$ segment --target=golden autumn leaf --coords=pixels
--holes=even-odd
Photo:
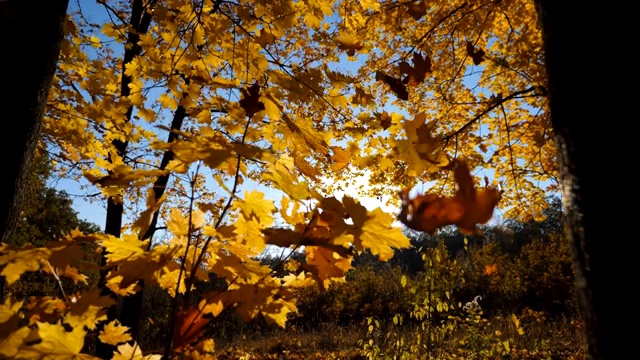
[[[326,290],[329,287],[331,280],[342,279],[351,266],[352,257],[342,257],[337,253],[331,250],[316,246],[306,246],[305,249],[307,261],[307,264],[303,265],[303,269],[309,271],[319,282]]]
[[[333,153],[331,157],[333,162],[332,169],[335,171],[339,171],[343,169],[348,166],[351,158],[351,152],[348,148],[343,150],[343,149],[337,146],[332,146],[331,149]]]
[[[101,296],[99,289],[83,294],[78,301],[70,303],[68,306],[68,313],[65,315],[64,322],[75,328],[77,327],[81,328],[86,327],[91,330],[95,329],[98,322],[106,319],[107,308],[115,304],[114,300],[108,296]]]
[[[3,358],[12,359],[17,358],[16,356],[20,348],[24,343],[32,332],[31,328],[24,326],[18,329],[12,329],[6,332],[0,330],[0,357]]]
[[[360,204],[345,196],[343,202],[348,213],[353,220],[354,229],[350,232],[354,235],[354,246],[360,251],[368,249],[382,261],[386,261],[393,257],[395,249],[407,248],[411,246],[409,240],[400,227],[395,227],[392,225],[394,220],[392,216],[377,208],[370,212]]]
[[[37,322],[37,335],[42,341],[33,345],[22,345],[14,358],[19,359],[27,359],[78,360],[83,360],[96,359],[98,358],[80,353],[84,344],[84,339],[86,332],[81,326],[75,328],[71,331],[67,331],[62,324],[52,324]]]
[[[15,301],[9,297],[6,297],[5,302],[0,305],[0,325],[4,324],[8,322],[13,318],[17,316],[19,310],[22,306],[23,302],[21,301]]]
[[[102,343],[113,345],[117,345],[128,341],[133,340],[130,334],[127,333],[129,327],[121,325],[118,320],[113,320],[105,325],[98,335],[98,337]]]
[[[133,345],[126,343],[118,346],[116,351],[113,356],[112,360],[161,360],[163,355],[144,355],[139,345],[135,341]]]
[[[335,40],[338,45],[338,49],[342,50],[346,52],[348,56],[354,56],[358,50],[362,49],[363,46],[358,40],[355,36],[348,34],[343,34],[338,36]]]
[[[283,286],[297,288],[299,288],[311,286],[315,283],[311,277],[307,276],[307,273],[301,271],[297,276],[292,273],[283,277],[282,282]]]
[[[493,188],[476,189],[468,167],[464,160],[454,160],[448,168],[453,168],[454,176],[458,189],[454,197],[446,197],[435,194],[428,194],[420,195],[412,199],[408,195],[408,190],[401,191],[401,196],[403,203],[398,219],[412,229],[432,234],[438,229],[447,225],[456,225],[463,234],[476,234],[478,224],[484,224],[490,220],[494,209],[501,197],[501,191]]]
[[[137,237],[125,235],[121,238],[113,237],[115,236],[106,235],[101,239],[100,244],[108,251],[106,256],[109,262],[115,262],[128,259],[132,257],[144,254],[145,250],[148,246],[149,240],[140,241]]]
[[[0,266],[5,265],[0,275],[4,276],[6,281],[9,285],[17,281],[24,272],[39,270],[43,264],[47,261],[54,267],[66,267],[71,260],[81,256],[81,251],[78,245],[70,241],[60,241],[58,242],[51,242],[42,247],[34,247],[30,245],[20,248],[15,247],[2,243],[0,245]],[[78,273],[77,280],[82,277]]]
[[[254,190],[252,191],[245,191],[244,198],[234,203],[234,207],[240,210],[246,219],[255,219],[261,228],[266,228],[273,222],[275,210],[275,206],[272,200],[268,200],[264,198],[264,193]]]
[[[214,318],[219,315],[224,309],[224,303],[219,299],[212,299],[204,298],[199,302],[198,309],[204,314],[212,314]]]
[[[12,358],[17,353],[18,349],[23,343],[24,339],[28,336],[31,330],[27,326],[20,327],[19,324],[21,317],[19,312],[23,303],[22,301],[15,301],[8,297],[5,300],[4,304],[0,305],[0,357],[4,356],[8,358]]]
[[[278,188],[295,200],[304,200],[314,195],[306,182],[300,180],[294,172],[296,168],[294,161],[291,157],[283,156],[274,163],[268,165],[267,170],[262,174],[263,179],[271,182]]]

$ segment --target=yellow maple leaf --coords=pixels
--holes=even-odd
[[[103,329],[98,336],[100,340],[104,343],[112,345],[116,345],[122,343],[132,340],[131,334],[126,333],[129,329],[129,327],[124,326],[119,323],[118,320],[114,320],[105,325]]]
[[[142,351],[139,345],[136,342],[132,345],[128,343],[117,346],[117,350],[114,354],[112,360],[162,360],[162,355],[149,355],[145,356]]]
[[[352,257],[342,257],[337,253],[331,250],[315,246],[306,246],[305,250],[307,258],[307,265],[303,267],[305,269],[311,272],[320,282],[325,289],[328,288],[332,279],[339,279],[344,277],[346,273],[351,267]]]
[[[63,321],[73,327],[86,327],[91,330],[95,329],[97,322],[107,319],[106,312],[108,307],[115,304],[114,300],[110,297],[106,296],[101,296],[99,290],[95,290],[83,294],[78,301],[69,304],[69,311]]]
[[[338,45],[338,49],[342,50],[346,52],[348,56],[354,56],[358,50],[362,49],[363,46],[356,37],[350,34],[342,34],[335,39],[335,40]]]
[[[348,148],[344,150],[337,146],[332,146],[331,149],[334,152],[331,158],[333,161],[332,169],[335,171],[339,171],[343,169],[348,166],[351,158],[351,152]]]
[[[136,236],[127,234],[120,238],[109,235],[104,235],[100,241],[100,245],[104,247],[107,252],[106,258],[110,262],[115,262],[128,259],[132,257],[144,254],[145,250],[148,246],[149,240],[141,241]]]
[[[165,289],[171,297],[175,297],[176,293],[176,286],[178,283],[178,278],[180,274],[180,269],[178,265],[174,264],[170,267],[166,267],[162,270],[161,274],[156,280],[161,288]],[[183,293],[187,290],[184,281],[185,275],[183,271],[178,289],[178,293]]]
[[[44,260],[43,263],[46,265],[42,267],[42,271],[46,273],[54,275],[58,277],[62,277],[63,276],[72,279],[74,283],[81,282],[87,285],[88,276],[80,273],[78,269],[67,264],[63,269],[58,268],[54,268],[48,260]]]
[[[189,230],[189,221],[191,221],[191,231],[201,228],[205,222],[204,213],[198,209],[194,209],[189,217],[189,213],[185,214],[177,208],[172,208],[169,221],[167,221],[167,226],[168,230],[176,236],[186,236]]]
[[[0,305],[0,357],[4,356],[8,358],[12,358],[17,353],[18,349],[23,343],[24,339],[29,335],[30,329],[26,327],[19,328],[19,324],[21,317],[19,312],[23,303],[22,301],[15,301],[8,297],[5,300],[4,304]]]
[[[281,299],[278,299],[268,304],[261,312],[266,321],[271,324],[276,324],[282,328],[285,328],[287,319],[289,313],[296,310],[295,306],[291,303],[286,302]]]
[[[60,241],[58,242],[50,242],[44,247],[40,247],[26,246],[22,248],[13,247],[6,244],[0,244],[0,266],[5,265],[0,275],[4,275],[6,281],[9,285],[17,281],[24,272],[39,270],[42,264],[48,260],[55,267],[65,267],[71,259],[81,256],[81,249],[76,245],[68,241]]]
[[[208,298],[204,297],[199,303],[198,308],[203,314],[211,314],[215,317],[219,315],[224,309],[224,305],[222,301],[216,297],[217,298]]]
[[[292,158],[287,156],[283,156],[274,163],[269,165],[267,171],[263,173],[263,177],[265,180],[273,182],[273,184],[292,198],[296,200],[305,200],[314,195],[314,194],[309,188],[307,183],[299,180],[297,176],[292,173],[296,167]]]
[[[81,360],[96,359],[98,358],[80,353],[84,344],[84,338],[87,332],[81,327],[77,327],[68,332],[62,324],[52,324],[37,322],[37,335],[42,341],[34,345],[24,345],[20,348],[15,357],[17,359],[48,359],[57,360],[76,359]]]
[[[8,297],[5,300],[4,304],[0,305],[0,324],[4,324],[17,315],[18,310],[22,307],[23,301],[15,301]]]
[[[24,326],[16,330],[6,333],[4,331],[0,331],[0,359],[5,357],[9,359],[16,358],[16,355],[26,339],[32,332],[32,330],[26,326]]]
[[[310,286],[314,284],[313,278],[307,276],[306,272],[302,272],[296,276],[295,274],[290,274],[283,277],[282,280],[283,286],[297,288],[306,287]]]
[[[388,214],[383,212],[379,207],[370,212],[367,221],[363,224],[361,233],[358,238],[363,247],[370,249],[373,255],[378,255],[381,260],[385,261],[390,259],[394,254],[393,248],[398,249],[407,248],[411,246],[409,240],[400,227],[396,227],[392,226],[394,218]]]
[[[377,208],[370,212],[363,206],[350,197],[344,196],[343,203],[346,211],[353,220],[353,228],[349,231],[354,237],[354,245],[359,252],[369,248],[373,255],[377,255],[383,261],[389,260],[394,254],[394,249],[407,248],[411,246],[409,240],[400,227],[393,227],[394,218],[390,215]]]
[[[243,215],[246,219],[256,219],[260,227],[263,228],[270,226],[274,219],[273,215],[275,211],[275,206],[272,200],[266,200],[263,193],[256,190],[251,191],[245,191],[244,197],[242,200],[234,202],[234,207],[240,210]]]

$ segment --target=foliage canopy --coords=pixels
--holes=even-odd
[[[43,247],[29,248],[0,244],[0,264],[9,283],[44,264],[69,265],[78,244],[96,243],[104,247],[103,283],[112,293],[129,298],[142,289],[142,281],[159,285],[175,298],[176,311],[170,329],[167,353],[182,351],[197,340],[208,318],[231,306],[247,321],[259,316],[282,326],[295,307],[294,290],[318,282],[326,287],[349,270],[353,254],[367,250],[385,261],[410,244],[400,228],[393,226],[394,216],[377,209],[370,211],[352,197],[334,198],[340,180],[351,180],[360,173],[371,177],[371,196],[390,194],[429,181],[441,196],[453,195],[457,181],[456,210],[468,213],[435,225],[456,224],[469,232],[488,220],[496,203],[515,219],[538,218],[545,206],[545,192],[555,188],[556,159],[545,95],[542,45],[533,1],[345,1],[318,0],[265,2],[261,1],[101,0],[92,8],[73,8],[64,24],[67,33],[47,110],[43,143],[55,160],[59,175],[89,181],[109,202],[107,223],[117,217],[116,228],[88,235],[75,231]],[[50,299],[58,321],[31,323],[29,328],[19,321],[21,305],[8,298],[1,310],[4,336],[0,351],[4,356],[61,349],[60,358],[78,356],[86,332],[105,319],[113,298],[95,291],[82,295],[78,303],[69,304],[65,299]],[[289,274],[279,277],[256,259],[269,244],[296,249],[304,247],[307,261],[282,260]],[[227,280],[227,291],[206,293],[195,302],[189,297],[195,280],[207,280],[210,271]],[[111,322],[101,330],[100,340],[115,345],[128,340],[119,324]],[[257,182],[284,194],[278,204],[256,189],[239,191]],[[501,184],[500,196],[492,189],[475,190],[475,168],[484,169],[486,186]],[[478,202],[486,197],[491,204],[479,216],[469,216]],[[115,357],[130,353],[142,357],[138,348],[120,344]],[[166,230],[160,241],[156,232],[160,227]],[[37,346],[23,340],[41,338]],[[454,165],[465,164],[462,173]]]

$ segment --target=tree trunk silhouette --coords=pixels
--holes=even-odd
[[[0,229],[3,242],[11,242],[20,212],[24,189],[35,149],[38,142],[42,120],[60,52],[61,44],[64,34],[63,27],[68,4],[68,0],[41,0],[36,5],[29,1],[17,0],[0,1],[0,48],[2,52],[0,59],[0,68],[6,74],[15,74],[15,78],[10,81],[8,77],[4,78],[0,93],[0,106],[4,129],[10,133],[0,143],[0,151],[3,155],[3,188],[0,192]],[[4,277],[0,281],[0,298],[4,297]]]
[[[613,292],[612,278],[604,276],[611,265],[604,233],[611,237],[611,226],[616,226],[605,221],[610,215],[609,199],[612,195],[604,190],[595,160],[603,149],[598,146],[599,140],[610,139],[605,133],[613,127],[610,123],[600,126],[596,137],[585,128],[589,121],[602,106],[610,106],[604,98],[598,98],[599,103],[585,103],[584,91],[594,91],[602,86],[586,79],[591,77],[579,63],[583,59],[572,50],[588,48],[592,39],[583,31],[594,26],[593,19],[606,17],[600,14],[592,18],[582,13],[577,18],[575,4],[559,0],[536,0],[539,22],[542,29],[548,79],[547,88],[550,105],[550,111],[558,149],[559,168],[568,235],[572,250],[578,298],[588,344],[588,356],[593,359],[612,359],[617,358],[613,353],[617,347],[611,341],[617,326],[613,323],[619,316],[606,300]],[[603,58],[603,62],[598,61],[598,69],[605,70],[609,65]],[[615,76],[607,72],[605,81],[615,81]],[[583,89],[583,82],[588,82],[594,90]],[[607,27],[603,24],[598,24],[598,32]],[[606,56],[614,58],[613,54],[601,51]],[[616,36],[610,32],[600,37]],[[613,91],[613,89],[601,89],[600,92]]]
[[[129,22],[131,29],[128,34],[124,52],[122,64],[123,68],[120,87],[120,97],[128,97],[132,91],[129,87],[132,81],[131,77],[124,72],[125,67],[134,60],[136,56],[140,56],[141,48],[138,43],[141,34],[145,34],[148,30],[152,19],[152,11],[157,1],[154,0],[147,3],[141,0],[131,0],[131,16]],[[107,201],[107,209],[105,225],[105,233],[117,237],[121,236],[122,219],[124,210],[123,199],[109,198]],[[99,341],[96,345],[96,353],[99,358],[111,358],[116,347]],[[106,285],[106,279],[109,269],[101,270],[99,282],[102,295],[117,298]],[[117,152],[117,155],[125,159],[128,145],[127,141],[114,140],[113,144]],[[107,322],[118,319],[117,308],[115,305],[109,308],[107,312]],[[126,121],[130,121],[133,113],[133,105],[126,110]],[[106,267],[106,256],[103,255],[101,265]],[[132,320],[126,320],[125,325],[131,325]],[[106,322],[98,327],[99,331]]]

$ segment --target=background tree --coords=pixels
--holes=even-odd
[[[41,152],[37,152],[26,183],[21,213],[13,237],[13,244],[20,247],[32,245],[41,247],[52,240],[60,237],[76,229],[86,233],[93,233],[101,231],[99,226],[78,218],[78,214],[72,207],[73,201],[66,192],[47,186],[47,182],[50,178],[52,166],[48,157]],[[61,289],[67,295],[72,295],[77,292],[81,292],[96,286],[99,274],[97,268],[100,262],[100,255],[96,246],[86,246],[82,258],[77,259],[76,265],[81,265],[88,278],[86,283],[80,283],[64,278],[60,281],[46,273],[50,269],[44,268],[42,272],[28,273],[6,290],[17,299],[24,299],[30,296],[62,296]]]

